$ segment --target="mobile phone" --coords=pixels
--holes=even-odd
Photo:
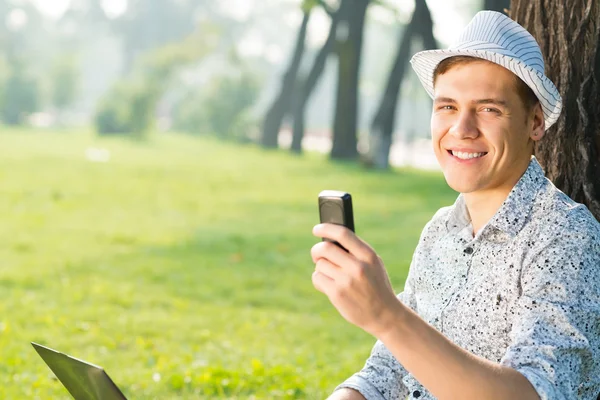
[[[331,223],[345,226],[353,232],[355,232],[354,219],[353,215],[352,200],[350,193],[332,190],[324,190],[319,194],[318,199],[320,219],[320,223]],[[345,248],[336,241],[324,238],[321,240],[332,242],[347,251]]]

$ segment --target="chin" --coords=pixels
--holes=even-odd
[[[451,176],[445,174],[446,181],[450,188],[451,188],[457,192],[462,193],[469,193],[477,190],[478,188],[477,182],[473,179],[468,179]]]

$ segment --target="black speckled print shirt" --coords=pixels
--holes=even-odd
[[[600,225],[586,207],[575,202],[559,190],[546,178],[537,160],[533,157],[529,167],[492,219],[473,238],[471,225],[462,194],[453,206],[440,209],[425,227],[415,252],[404,289],[398,298],[456,344],[476,355],[518,370],[532,383],[542,400],[571,399],[595,400],[600,392]],[[339,386],[356,389],[369,400],[418,398],[422,400],[435,398],[413,376],[404,369],[379,340],[374,346],[364,368]]]

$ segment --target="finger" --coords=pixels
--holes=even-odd
[[[312,279],[313,285],[317,290],[327,295],[331,289],[330,288],[335,285],[334,281],[330,278],[315,270],[312,275]]]
[[[318,260],[324,258],[330,260],[334,264],[344,267],[352,263],[356,262],[356,258],[352,254],[345,251],[338,246],[330,242],[319,242],[314,245],[311,249],[311,255],[314,263],[317,263]]]
[[[344,279],[344,271],[338,266],[334,264],[327,259],[322,259],[318,260],[315,267],[315,271],[320,273],[324,275],[330,279],[334,281],[340,281]]]
[[[328,223],[316,225],[313,229],[313,235],[334,240],[338,242],[357,258],[363,261],[373,262],[376,255],[373,249],[366,242],[361,239],[353,232],[345,226]]]

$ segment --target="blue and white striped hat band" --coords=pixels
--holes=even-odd
[[[434,94],[433,79],[433,73],[438,64],[445,59],[456,56],[471,56],[487,60],[497,64],[511,71],[527,84],[538,98],[542,107],[545,119],[545,130],[557,121],[562,108],[562,99],[555,85],[545,74],[544,60],[538,44],[531,34],[519,24],[502,13],[491,11],[480,11],[465,28],[456,43],[446,50],[429,50],[419,52],[412,57],[411,64],[428,94],[433,98]]]

